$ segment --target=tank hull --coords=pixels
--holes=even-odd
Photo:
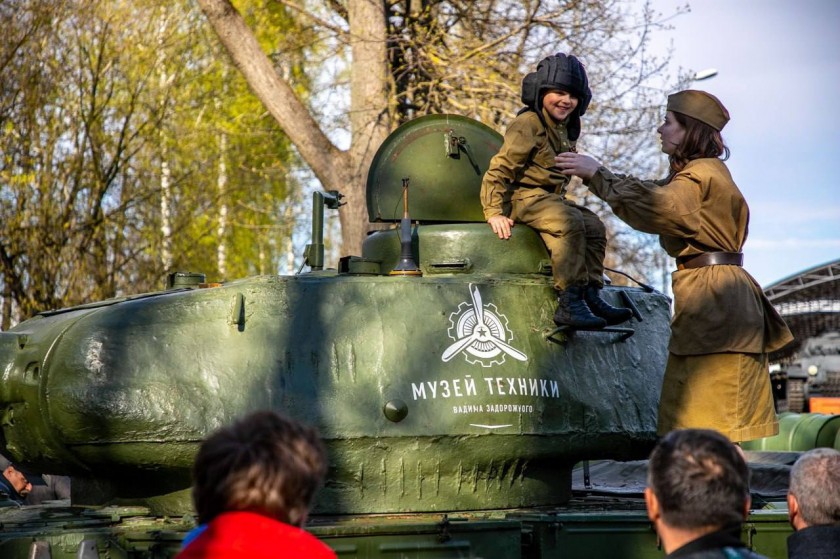
[[[619,342],[613,334],[580,332],[564,345],[548,339],[554,302],[548,278],[536,276],[369,277],[324,272],[290,277],[261,277],[231,282],[220,287],[166,292],[43,315],[1,335],[5,378],[0,397],[11,419],[3,428],[11,455],[45,471],[74,475],[74,497],[79,504],[174,495],[164,508],[168,513],[189,511],[189,470],[199,442],[214,429],[256,409],[277,409],[319,428],[330,452],[330,472],[315,512],[344,513],[490,509],[558,504],[569,500],[569,468],[581,458],[642,458],[653,440],[669,312],[667,298],[628,287],[605,290],[607,299],[625,290],[644,318],[633,337]],[[473,340],[479,317],[491,334]]]

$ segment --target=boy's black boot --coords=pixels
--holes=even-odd
[[[574,328],[596,329],[605,327],[607,323],[605,320],[594,315],[584,300],[583,296],[584,286],[571,286],[564,290],[558,290],[558,306],[553,318],[554,321],[557,326],[570,326]]]
[[[616,325],[629,320],[632,316],[632,312],[629,308],[615,307],[603,300],[599,295],[600,287],[594,283],[589,283],[584,289],[584,300],[593,314],[606,320],[607,325]]]

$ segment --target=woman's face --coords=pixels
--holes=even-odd
[[[661,149],[665,154],[670,155],[674,153],[677,148],[682,142],[685,136],[686,130],[677,120],[673,112],[667,110],[663,124],[658,127],[657,131],[660,135],[661,145]]]
[[[578,98],[565,91],[559,90],[548,90],[543,97],[543,106],[550,116],[558,123],[563,121],[568,118],[578,105],[579,102]]]

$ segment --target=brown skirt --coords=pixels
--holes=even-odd
[[[659,407],[658,434],[663,435],[674,429],[691,428],[704,428],[717,430],[734,442],[738,442],[771,436],[778,434],[778,421],[775,411],[766,354],[720,353],[689,356],[681,356],[670,353],[664,377]]]

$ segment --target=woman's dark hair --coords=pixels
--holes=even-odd
[[[692,117],[674,111],[673,114],[679,124],[684,127],[686,132],[683,141],[669,157],[671,172],[680,172],[689,161],[702,158],[716,158],[729,159],[730,149],[724,144],[720,131]]]

